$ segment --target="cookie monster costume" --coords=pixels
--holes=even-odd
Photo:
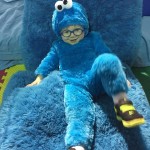
[[[63,80],[65,84],[64,101],[65,105],[65,112],[68,126],[66,131],[65,142],[68,149],[73,146],[82,145],[85,149],[90,150],[92,144],[94,133],[93,128],[95,120],[95,110],[93,101],[95,97],[97,97],[102,93],[106,92],[110,96],[114,95],[120,92],[128,92],[128,87],[126,81],[126,79],[121,62],[116,55],[111,54],[111,50],[106,46],[98,32],[89,32],[89,24],[85,10],[79,3],[73,2],[72,7],[59,11],[55,10],[53,15],[52,24],[53,29],[56,34],[59,38],[53,44],[50,51],[47,55],[43,60],[35,72],[36,75],[42,75],[42,77],[46,77],[49,73],[59,67],[60,73]],[[72,45],[64,42],[61,38],[60,33],[62,29],[72,25],[78,25],[82,26],[84,30],[85,36],[79,43]]]

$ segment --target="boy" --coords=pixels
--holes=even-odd
[[[94,133],[93,128],[95,120],[95,111],[94,106],[93,99],[105,92],[113,98],[115,109],[116,114],[118,120],[122,121],[123,125],[128,128],[136,126],[144,123],[145,121],[142,115],[139,114],[135,109],[131,101],[127,99],[127,94],[128,89],[127,80],[120,61],[117,56],[113,55],[110,50],[105,44],[102,40],[100,35],[96,32],[89,32],[89,24],[85,10],[81,5],[70,0],[66,0],[62,1],[58,1],[55,5],[56,10],[54,12],[52,22],[52,26],[54,31],[58,37],[58,40],[54,42],[47,56],[43,60],[35,72],[37,76],[36,80],[27,86],[36,85],[40,83],[44,77],[45,77],[52,71],[59,68],[61,75],[65,85],[64,98],[65,110],[66,116],[66,120],[68,124],[66,132],[65,141],[67,149],[74,150],[90,150],[93,138]]]

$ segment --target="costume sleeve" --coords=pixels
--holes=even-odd
[[[98,32],[93,32],[94,36],[94,46],[97,53],[99,55],[103,53],[111,53],[111,49],[106,45],[101,36]]]
[[[42,77],[46,77],[51,71],[53,71],[58,68],[59,64],[58,54],[57,54],[55,46],[52,46],[49,53],[47,55],[41,62],[41,63],[37,69],[35,70],[35,74],[38,75],[42,75]]]

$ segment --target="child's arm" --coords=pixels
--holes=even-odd
[[[50,50],[50,51],[47,55],[42,61],[38,68],[35,70],[35,74],[37,75],[41,75],[44,79],[51,71],[53,71],[58,68],[59,64],[59,61],[58,56],[56,50],[57,49],[53,46]]]
[[[54,45],[50,50],[50,51],[47,55],[42,61],[38,68],[35,70],[35,75],[36,73],[37,77],[32,83],[27,85],[28,86],[38,85],[42,80],[44,78],[52,71],[58,68],[59,64],[59,61],[58,56]]]

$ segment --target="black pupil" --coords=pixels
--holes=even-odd
[[[63,3],[65,5],[68,3],[67,0],[64,0]]]
[[[59,4],[57,8],[60,10],[62,10],[62,6],[60,5]]]

